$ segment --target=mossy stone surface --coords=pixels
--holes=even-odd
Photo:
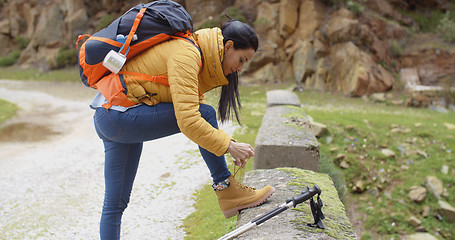
[[[322,191],[320,197],[324,204],[322,210],[325,216],[323,222],[325,230],[310,227],[306,224],[314,222],[309,203],[309,200],[299,205],[295,208],[287,210],[270,219],[264,223],[237,237],[236,239],[250,239],[254,240],[265,239],[356,239],[355,231],[346,214],[345,208],[338,196],[337,192],[331,179],[327,174],[317,173],[310,170],[305,170],[297,168],[278,168],[280,169],[254,170],[246,173],[245,178],[243,183],[248,186],[260,188],[266,185],[271,185],[276,188],[276,192],[269,198],[267,202],[257,207],[248,209],[242,211],[238,218],[237,227],[247,223],[261,215],[270,211],[282,204],[286,202],[286,199],[305,191],[307,186],[311,187],[315,184],[319,186]]]

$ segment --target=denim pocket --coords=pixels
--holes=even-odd
[[[118,139],[122,133],[123,129],[116,124],[115,123],[114,119],[118,118],[120,113],[118,111],[112,110],[108,110],[104,108],[98,108],[95,113],[94,118],[96,130],[102,135],[101,138],[105,138],[108,140],[114,141]]]

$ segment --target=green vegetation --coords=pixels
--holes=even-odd
[[[61,47],[58,52],[56,58],[56,67],[58,68],[62,68],[76,65],[78,61],[78,53],[76,49],[67,47],[68,46],[63,46],[65,47]]]
[[[440,221],[435,217],[438,213],[437,199],[429,193],[423,203],[416,204],[407,196],[412,185],[421,185],[426,176],[435,176],[443,182],[448,193],[441,198],[450,203],[455,202],[455,180],[452,176],[455,166],[452,153],[455,149],[455,130],[448,127],[455,124],[455,112],[442,113],[426,109],[409,108],[382,103],[367,102],[359,98],[347,98],[341,95],[306,90],[298,95],[302,103],[304,112],[315,120],[328,126],[330,134],[320,139],[320,171],[330,175],[346,207],[355,206],[359,221],[364,223],[362,239],[399,239],[403,235],[413,233],[415,229],[406,220],[413,215],[422,220],[422,225],[431,233],[438,232],[443,236],[455,236],[455,229],[445,220]],[[196,194],[197,203],[195,212],[184,221],[184,227],[189,239],[212,239],[219,237],[233,229],[235,225],[235,218],[226,220],[219,209],[216,197],[209,185]],[[241,93],[243,106],[242,117],[243,128],[238,128],[234,135],[238,141],[247,142],[253,145],[265,111],[265,94],[268,88],[282,89],[288,86],[269,85],[258,87],[241,87]],[[338,154],[344,154],[349,167],[341,168],[337,159]],[[430,215],[425,218],[420,215],[425,205],[431,208]],[[381,151],[386,148],[394,151],[395,157],[386,157]],[[361,179],[365,187],[360,191],[355,189],[355,183]],[[447,175],[441,172],[442,165],[448,166],[451,172]],[[252,168],[250,160],[247,167],[237,175],[241,175]],[[209,102],[216,102],[217,95],[209,95]],[[228,163],[233,161],[228,158]]]
[[[429,193],[426,200],[419,204],[413,203],[408,196],[409,188],[414,185],[420,185],[424,180],[426,176],[436,176],[443,182],[448,192],[447,197],[442,197],[445,201],[454,203],[455,199],[455,188],[451,187],[455,182],[450,173],[446,175],[441,172],[441,167],[446,164],[451,169],[455,169],[452,152],[455,148],[455,130],[449,130],[446,123],[455,124],[455,112],[441,113],[425,109],[406,108],[401,106],[390,106],[385,103],[380,104],[369,103],[359,99],[348,99],[341,96],[307,91],[299,95],[305,110],[316,121],[327,125],[332,134],[320,140],[321,164],[332,163],[337,163],[336,159],[339,154],[344,154],[350,167],[343,169],[339,168],[343,175],[349,197],[346,205],[356,205],[359,213],[363,214],[363,220],[365,224],[365,239],[372,235],[374,239],[382,239],[398,238],[402,235],[413,232],[414,228],[406,221],[410,216],[415,216],[422,220],[422,225],[430,232],[436,232],[439,228],[442,235],[455,235],[455,231],[447,221],[439,221],[434,217],[437,213],[437,200]],[[423,218],[420,213],[424,205],[428,205],[433,210],[427,218]],[[395,157],[385,157],[381,150],[386,148],[394,151]],[[365,189],[361,191],[355,190],[355,183],[360,180],[364,181]]]
[[[443,39],[448,42],[453,42],[455,39],[455,22],[450,16],[450,11],[447,11],[442,18],[439,23],[437,27],[437,29],[441,34]]]
[[[0,67],[4,67],[11,66],[15,64],[19,58],[23,49],[25,49],[28,44],[30,40],[26,38],[21,36],[17,36],[15,39],[15,41],[17,45],[18,46],[14,49],[8,54],[2,57],[0,57]]]
[[[21,50],[14,50],[8,55],[4,56],[0,58],[0,67],[4,67],[14,65],[19,58],[20,54],[21,54]]]
[[[51,71],[42,71],[35,69],[21,69],[14,67],[7,67],[1,68],[0,75],[0,79],[23,80],[28,80],[49,81],[80,81],[78,69],[74,67],[70,67]]]
[[[0,124],[4,122],[11,117],[15,115],[16,111],[18,110],[18,106],[16,104],[0,99]]]
[[[354,13],[355,15],[360,16],[364,10],[364,7],[360,4],[354,1],[348,0],[350,1],[347,1],[346,5],[348,9]]]
[[[97,32],[103,29],[113,22],[116,18],[111,14],[107,14],[102,17],[101,17],[96,26],[96,28],[95,32]]]
[[[22,36],[16,36],[15,39],[16,44],[17,44],[19,49],[25,49],[28,45],[30,41],[31,40],[27,38]]]
[[[195,30],[206,28],[220,27],[222,24],[228,20],[225,14],[231,18],[236,19],[242,22],[246,22],[246,19],[241,12],[237,7],[230,7],[225,10],[225,13],[221,14],[214,18],[206,21],[199,25],[200,26],[195,27]]]
[[[442,11],[438,9],[428,8],[424,8],[418,9],[411,11],[405,11],[401,10],[401,13],[405,16],[411,17],[417,24],[418,29],[422,32],[428,32],[435,33],[441,36],[444,40],[448,42],[452,42],[455,38],[455,3],[449,3],[446,11]]]

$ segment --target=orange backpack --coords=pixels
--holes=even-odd
[[[132,8],[123,15],[114,21],[107,27],[92,35],[80,35],[76,42],[76,46],[79,50],[79,41],[85,37],[89,37],[82,45],[79,51],[79,69],[82,82],[88,87],[98,89],[101,94],[106,98],[109,103],[102,106],[109,108],[113,105],[117,105],[128,107],[138,104],[127,99],[127,91],[125,82],[129,78],[124,75],[132,76],[136,79],[138,78],[159,83],[168,86],[168,80],[166,76],[152,76],[139,73],[127,72],[119,71],[125,62],[133,57],[149,48],[162,42],[175,38],[179,38],[184,39],[193,44],[200,51],[199,47],[192,37],[193,30],[193,26],[191,17],[183,7],[177,3],[169,0],[161,0],[145,4],[140,4]]]

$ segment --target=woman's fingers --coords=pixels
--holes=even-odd
[[[254,150],[252,146],[246,143],[242,143],[232,142],[231,143],[229,147],[229,152],[232,156],[234,159],[234,164],[242,168],[246,165],[247,161],[247,159],[254,156]]]

